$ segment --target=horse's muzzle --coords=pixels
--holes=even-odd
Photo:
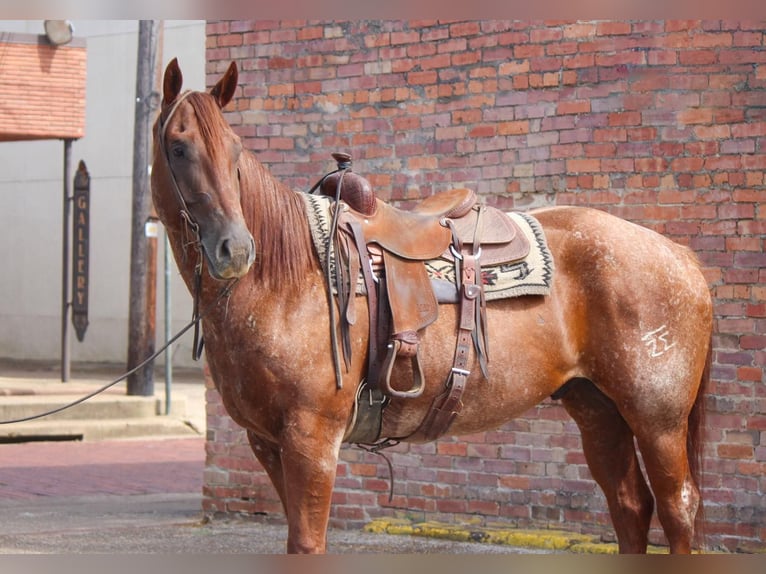
[[[220,235],[212,241],[202,241],[203,248],[208,264],[209,273],[215,278],[221,280],[240,278],[247,274],[255,259],[255,244],[252,236],[244,227],[229,230],[229,232]]]

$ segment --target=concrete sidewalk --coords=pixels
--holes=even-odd
[[[55,414],[34,420],[7,425],[0,423],[0,442],[31,440],[88,440],[114,438],[204,436],[206,426],[204,377],[201,369],[176,369],[168,396],[162,374],[155,375],[154,396],[127,396],[127,382],[121,381],[84,402]],[[104,387],[122,375],[123,365],[101,364],[73,364],[70,382],[61,383],[59,365],[46,363],[0,360],[0,421],[13,420],[46,412],[77,400]],[[166,415],[166,401],[169,397],[171,411]]]

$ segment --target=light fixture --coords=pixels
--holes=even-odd
[[[44,22],[45,34],[49,42],[54,45],[57,46],[69,43],[72,39],[73,35],[73,28],[72,23],[68,20],[45,20]]]

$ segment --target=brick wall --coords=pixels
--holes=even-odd
[[[69,44],[57,47],[52,45],[41,35],[3,33],[0,37],[0,96],[3,102],[0,117],[0,141],[35,139],[75,139],[83,137],[85,129],[86,49],[84,39],[75,39]]]
[[[245,142],[278,177],[303,191],[332,166],[331,151],[350,151],[355,158],[355,170],[367,176],[380,196],[403,203],[455,186],[475,187],[488,203],[509,209],[571,204],[595,206],[654,229],[692,247],[701,256],[715,301],[714,366],[706,436],[704,493],[707,501],[708,539],[713,547],[734,550],[762,549],[766,535],[766,302],[766,181],[766,22],[714,21],[651,21],[547,22],[457,21],[265,22],[208,22],[208,85],[212,85],[232,59],[240,64],[241,86],[227,116]],[[549,400],[495,432],[415,446],[399,445],[392,454],[396,481],[393,503],[387,501],[387,467],[380,459],[354,448],[343,449],[332,513],[334,526],[357,527],[379,514],[454,521],[481,520],[532,526],[576,528],[612,536],[604,501],[585,466],[575,425],[555,402]],[[275,494],[249,451],[244,436],[226,416],[212,387],[209,391],[209,435],[204,507],[209,510],[280,513]],[[662,540],[655,525],[652,539]]]

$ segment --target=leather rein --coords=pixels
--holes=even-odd
[[[328,263],[325,274],[325,278],[327,287],[328,301],[331,328],[330,329],[331,346],[333,353],[333,362],[337,389],[342,389],[342,371],[336,329],[332,326],[336,325],[336,310],[331,286],[333,281],[332,272]],[[335,203],[339,206],[343,180],[346,173],[351,170],[352,164],[349,158],[337,156],[337,169],[326,174],[312,186],[308,193],[312,194],[319,190],[326,179],[332,175],[339,174],[335,194]],[[339,209],[334,209],[329,234],[326,241],[325,251],[329,256],[337,233],[338,225]],[[350,357],[350,351],[343,356]]]

